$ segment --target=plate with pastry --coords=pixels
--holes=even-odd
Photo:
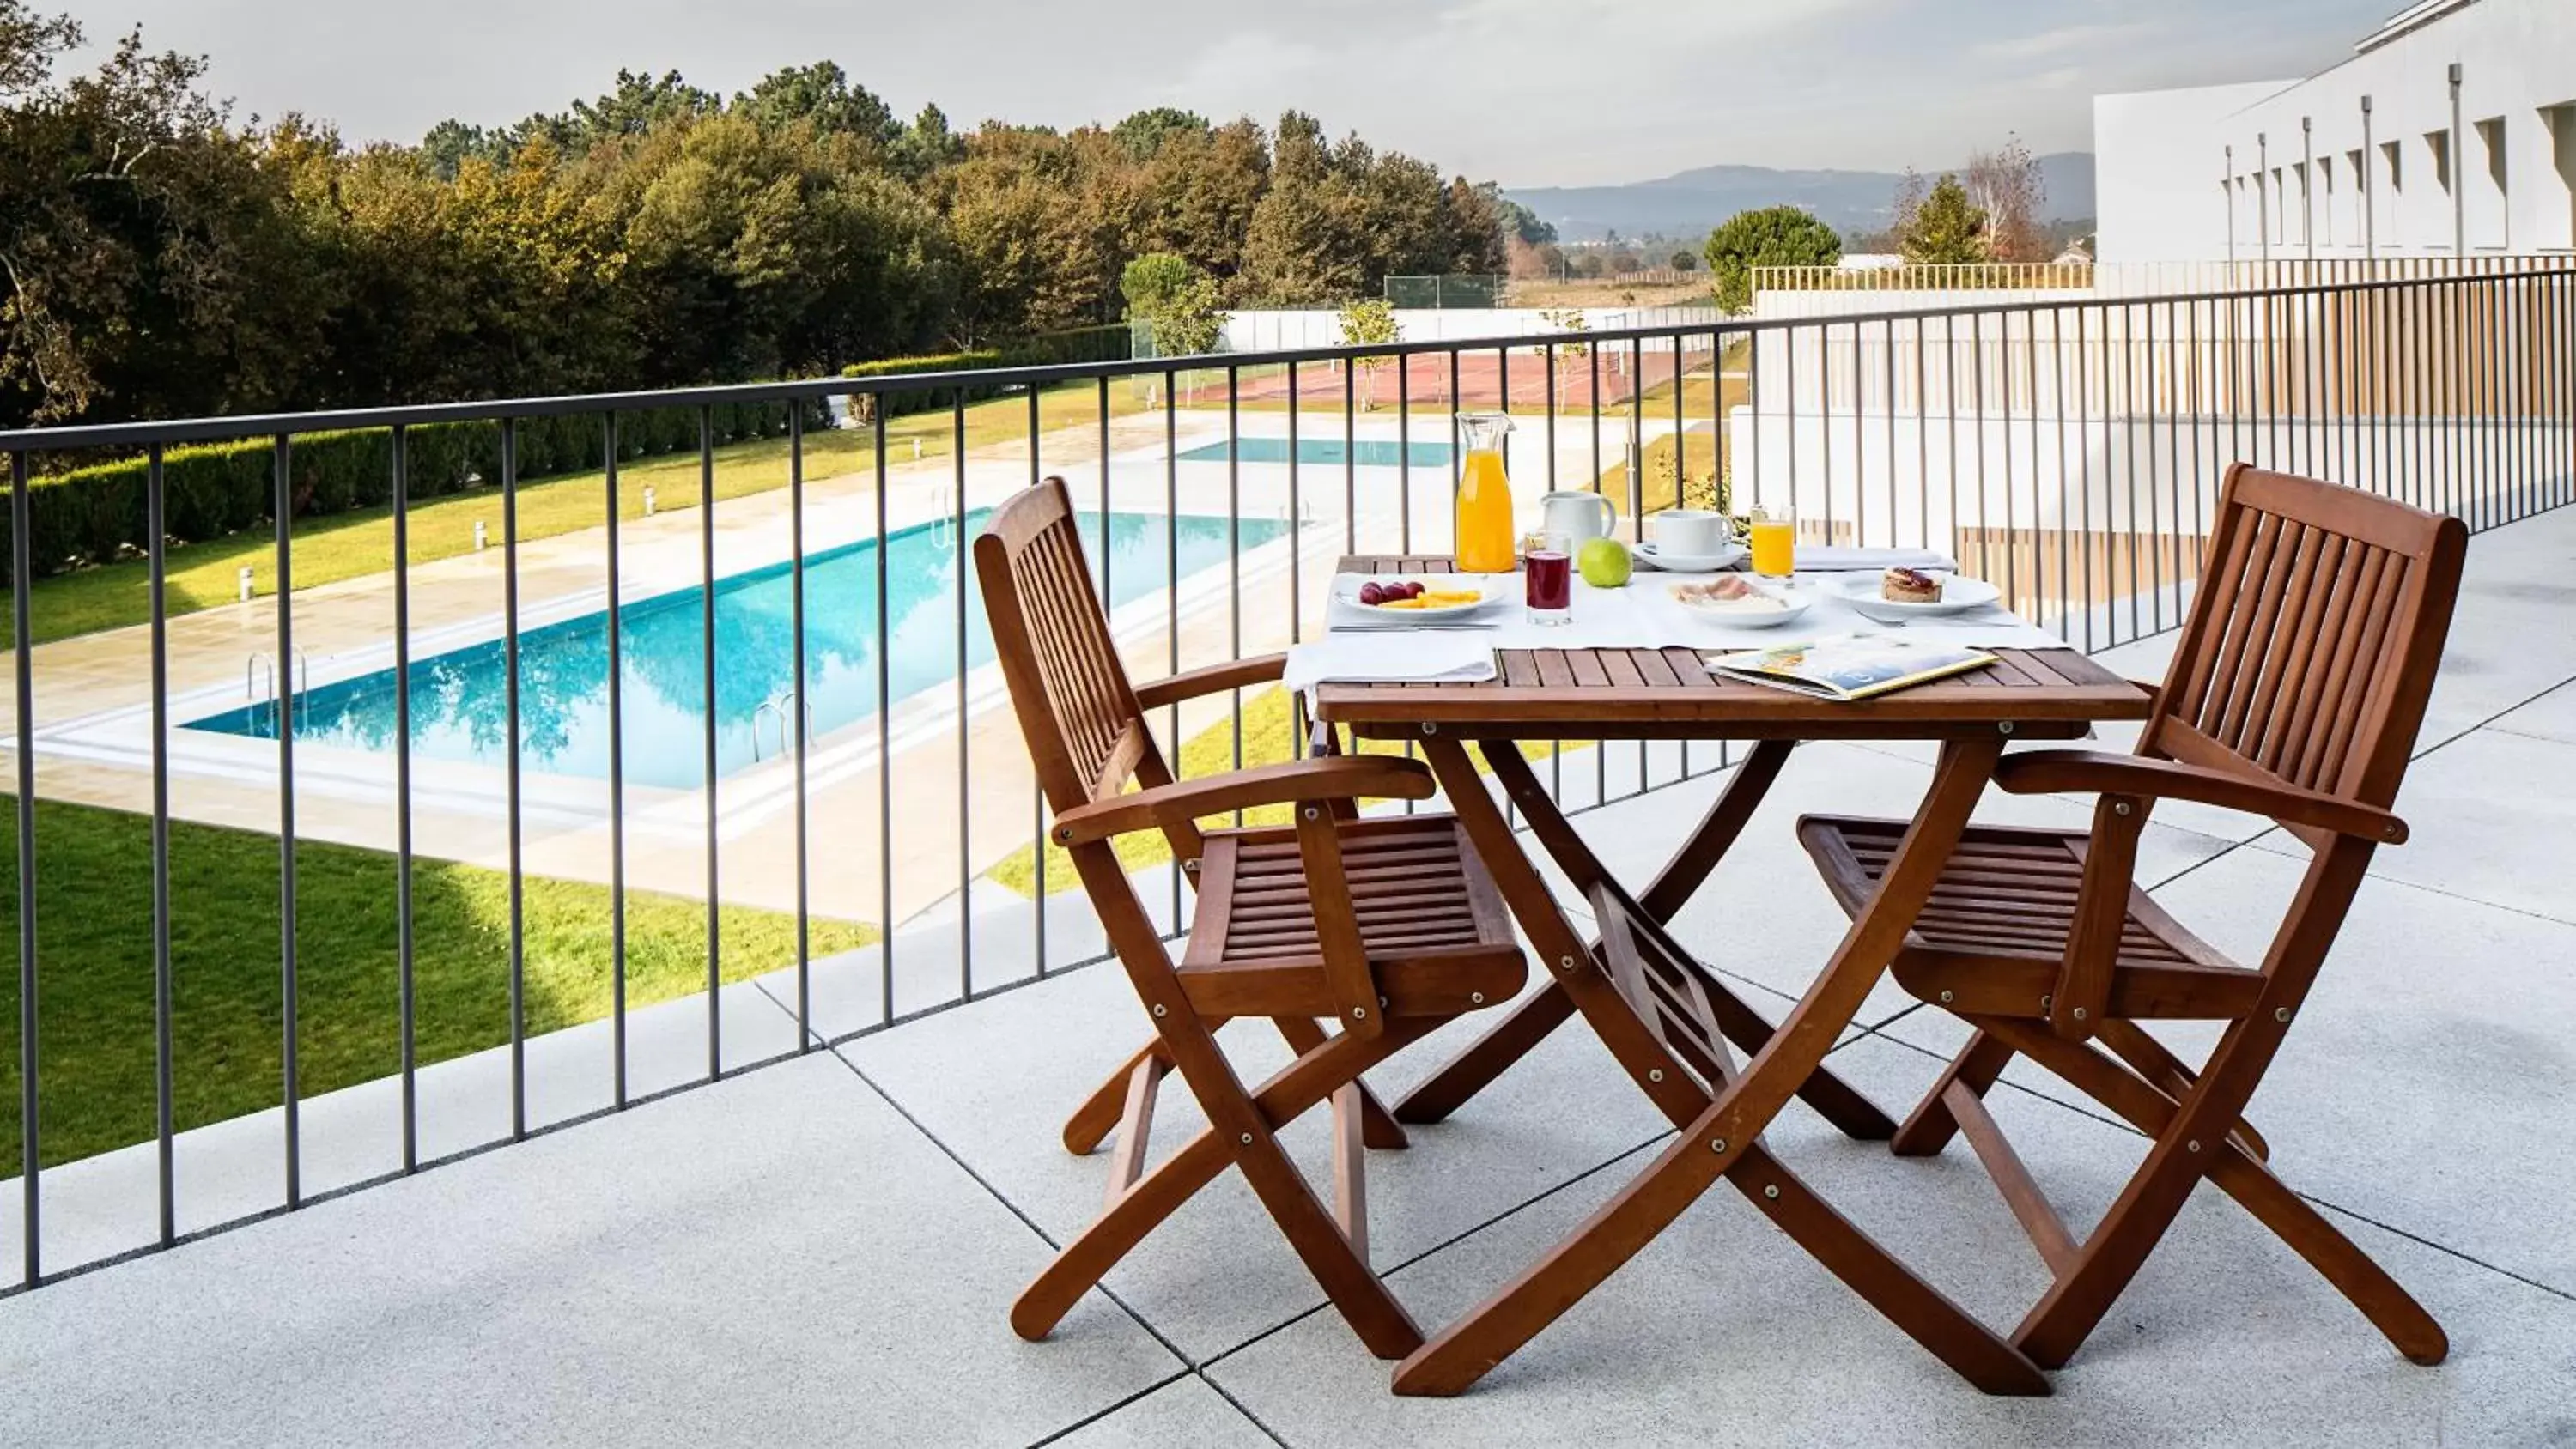
[[[1786,624],[1806,614],[1814,600],[1781,588],[1748,579],[1740,574],[1725,574],[1706,581],[1672,584],[1669,596],[1688,613],[1712,623],[1741,628],[1769,628]]]
[[[1337,599],[1353,607],[1362,615],[1394,622],[1417,622],[1466,615],[1502,595],[1486,576],[1433,574],[1380,577],[1345,576],[1334,581]]]
[[[1881,622],[1901,623],[1911,619],[1953,616],[1996,603],[2001,591],[1989,582],[1954,573],[1891,567],[1879,573],[1857,573],[1844,578],[1838,585],[1845,601],[1865,616]]]

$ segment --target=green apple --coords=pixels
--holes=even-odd
[[[1624,587],[1631,579],[1633,566],[1630,551],[1625,544],[1614,538],[1603,537],[1589,540],[1581,546],[1576,560],[1582,579],[1593,588],[1608,589]]]

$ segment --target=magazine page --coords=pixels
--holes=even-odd
[[[1852,635],[1825,639],[1773,649],[1710,656],[1704,661],[1714,673],[1836,699],[1861,699],[1971,670],[1994,662],[1994,654],[1960,645],[1913,642],[1881,635]]]

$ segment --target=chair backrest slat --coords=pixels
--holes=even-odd
[[[1051,479],[1001,504],[974,546],[978,574],[1006,681],[1049,803],[1059,812],[1118,792],[1139,769],[1159,769],[1159,757],[1117,652],[1087,566],[1070,501],[1060,480]]]
[[[2143,753],[2285,782],[2384,808],[2393,800],[2418,730],[2447,631],[2465,553],[2465,528],[2457,521],[2350,489],[2238,465],[2228,477],[2206,572],[2156,712],[2139,741]]]

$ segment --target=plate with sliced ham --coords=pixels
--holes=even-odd
[[[1757,582],[1739,574],[1723,574],[1711,579],[1671,585],[1670,595],[1685,611],[1708,622],[1743,628],[1768,628],[1784,625],[1808,613],[1812,599],[1780,586]]]

